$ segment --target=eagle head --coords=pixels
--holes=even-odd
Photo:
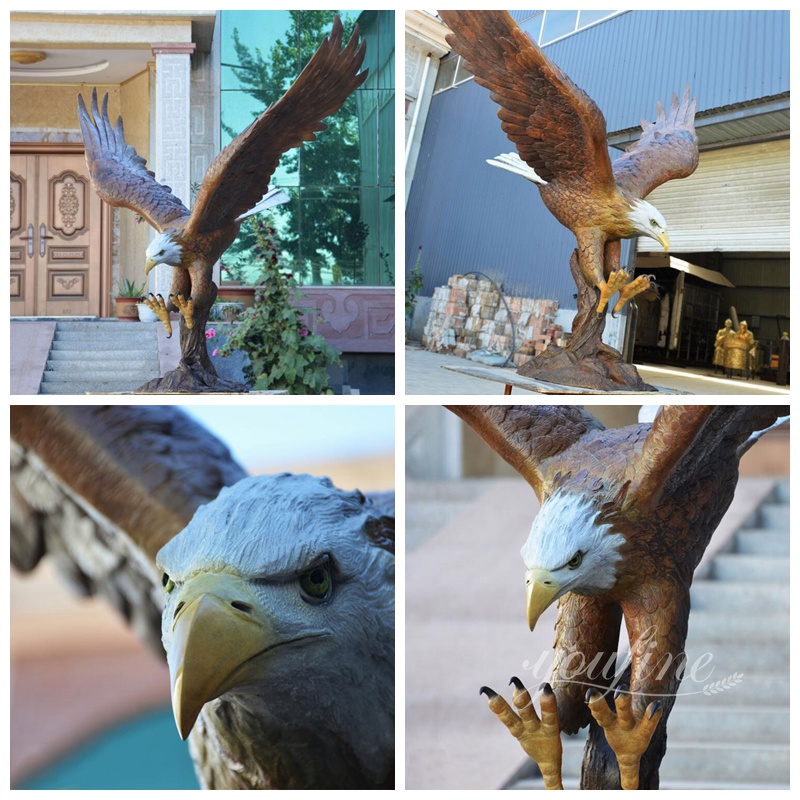
[[[637,236],[647,236],[654,239],[660,243],[666,252],[669,247],[669,239],[666,221],[663,216],[653,205],[642,199],[634,200],[634,202],[628,216]]]
[[[180,734],[185,739],[197,725],[201,739],[209,729],[231,763],[259,763],[267,770],[279,763],[284,788],[351,785],[354,763],[343,764],[340,753],[359,753],[361,771],[377,784],[394,752],[393,692],[394,682],[394,556],[375,542],[386,517],[360,493],[337,490],[328,479],[286,473],[244,479],[198,510],[189,525],[160,550],[157,559],[166,592],[161,628],[171,676],[173,709]],[[247,749],[260,753],[257,759],[247,758]]]
[[[146,250],[146,258],[145,273],[148,274],[157,264],[164,263],[174,266],[179,266],[182,258],[182,247],[176,240],[173,232],[168,230],[158,233],[150,243]]]
[[[626,541],[623,534],[613,531],[611,524],[600,521],[595,504],[585,496],[560,491],[545,500],[521,552],[526,569],[527,615],[529,626],[532,631],[542,612],[564,594],[571,591],[584,595],[597,595],[611,589],[617,581],[617,564],[622,558],[619,548]]]

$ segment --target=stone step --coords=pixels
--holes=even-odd
[[[735,538],[735,549],[737,553],[773,556],[790,556],[790,538],[788,529],[784,530],[767,529],[743,529],[737,532]]]
[[[729,553],[716,555],[712,563],[711,574],[713,578],[724,581],[771,583],[789,580],[789,560],[783,557]]]
[[[755,706],[788,708],[790,699],[790,680],[787,664],[782,674],[759,673],[755,671],[745,672],[742,683],[723,693],[711,696],[716,698],[724,697],[726,707],[742,708]],[[676,706],[706,706],[710,701],[710,697],[700,692],[688,693],[694,691],[685,680],[679,691]],[[715,669],[712,678],[717,679],[724,677],[729,672],[721,672]]]
[[[47,359],[45,370],[45,374],[49,373],[63,374],[79,372],[83,374],[94,373],[101,375],[106,371],[117,372],[123,369],[127,371],[134,371],[143,370],[149,372],[157,368],[157,357],[147,358],[138,353],[136,358],[131,358],[130,353],[127,359],[107,359],[93,358],[84,360],[82,355],[80,360],[74,359]]]
[[[131,381],[83,381],[79,380],[58,382],[43,382],[38,392],[43,395],[78,395],[100,393],[129,392],[139,388],[148,378]]]
[[[747,642],[738,639],[732,639],[727,643],[710,643],[692,634],[690,617],[690,631],[686,643],[687,665],[686,673],[688,676],[692,665],[706,664],[707,659],[700,659],[710,653],[712,658],[708,665],[694,671],[699,677],[695,685],[694,691],[701,689],[704,684],[724,678],[735,673],[744,674],[750,681],[752,674],[779,675],[788,674],[789,666],[789,653],[788,634],[783,644],[776,644],[747,646]],[[682,685],[682,691],[690,691],[689,685]]]
[[[790,749],[788,744],[717,742],[696,741],[692,742],[670,741],[660,768],[660,776],[664,781],[684,780],[691,775],[693,780],[702,782],[757,783],[763,780],[775,783],[784,784],[789,782],[789,759]],[[567,740],[563,747],[563,776],[579,777],[585,741]]]
[[[753,783],[710,782],[671,780],[660,779],[660,790],[709,790],[736,791],[788,791],[790,787],[788,783],[784,784],[767,783],[761,782]],[[540,777],[536,779],[525,779],[518,781],[511,786],[503,787],[512,790],[523,790],[528,791],[545,789],[544,782]],[[564,777],[562,782],[565,790],[579,790],[579,779],[575,777]]]
[[[707,699],[708,705],[691,705],[682,703],[679,698],[670,716],[668,724],[668,733],[670,744],[674,741],[699,741],[784,743],[789,742],[790,720],[789,707],[734,706],[716,707],[711,705],[722,698],[718,695]]]
[[[779,644],[787,642],[790,623],[788,612],[780,613],[747,613],[725,614],[714,611],[700,610],[694,609],[689,618],[689,641],[698,641],[713,644],[737,641],[760,645],[774,643]],[[752,603],[750,610],[758,612],[758,604]]]
[[[140,369],[129,369],[125,368],[113,369],[104,369],[98,368],[67,371],[69,370],[45,371],[42,377],[42,384],[70,382],[80,380],[91,382],[127,382],[139,380],[144,376],[144,380],[158,376],[158,369],[157,365],[148,364]]]
[[[771,612],[779,613],[788,611],[789,607],[790,594],[788,585],[779,583],[774,585],[711,580],[697,580],[692,584],[691,593],[692,613],[689,620],[691,626],[695,611],[704,610],[732,613],[750,612],[755,608],[769,608]]]
[[[465,503],[475,500],[487,484],[486,479],[476,479],[440,480],[421,481],[417,480],[406,482],[406,505],[425,502],[434,503],[438,501],[461,501]]]
[[[101,331],[97,333],[76,333],[70,332],[62,333],[57,331],[52,342],[62,345],[91,348],[96,344],[104,342],[117,342],[122,348],[134,345],[139,342],[156,342],[156,335],[155,330],[141,330],[131,333],[122,333],[115,329],[107,331]]]
[[[784,530],[788,531],[790,524],[790,507],[788,503],[763,503],[759,510],[759,521],[761,527]]]
[[[776,483],[772,496],[771,501],[777,503],[790,503],[790,482],[787,480],[778,480]]]
[[[124,363],[130,359],[132,354],[132,349],[111,349],[83,350],[77,351],[71,348],[60,347],[51,349],[47,362],[75,361],[76,352],[80,352],[80,358],[85,362],[98,361]],[[152,347],[138,347],[133,351],[139,356],[156,359],[158,351],[155,342]]]

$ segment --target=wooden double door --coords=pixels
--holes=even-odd
[[[10,212],[11,226],[10,257],[10,298],[11,314],[17,316],[52,316],[101,315],[108,312],[108,253],[108,211],[92,189],[84,157],[81,152],[15,152],[12,147]]]

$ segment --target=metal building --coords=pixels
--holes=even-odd
[[[650,258],[658,243],[643,239],[622,248],[626,264],[657,274],[661,297],[643,295],[634,333],[640,356],[677,362],[710,363],[715,333],[733,308],[740,319],[747,320],[768,354],[789,324],[789,11],[745,11],[511,12],[520,25],[605,113],[612,160],[639,137],[641,119],[654,119],[658,99],[665,103],[688,84],[697,100],[696,126],[701,146],[700,166],[692,177],[663,185],[648,197],[664,214],[669,223],[674,261]],[[406,211],[406,254],[409,271],[422,247],[423,294],[429,295],[451,275],[476,270],[489,274],[510,295],[556,299],[566,321],[575,309],[575,287],[567,267],[575,238],[549,214],[533,184],[486,164],[486,159],[514,149],[502,131],[488,92],[475,83],[452,52],[440,64],[426,119],[417,123],[418,151]]]

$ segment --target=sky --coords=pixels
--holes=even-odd
[[[334,406],[302,405],[263,407],[199,406],[184,407],[185,411],[208,427],[228,445],[234,454],[245,466],[281,469],[305,460],[317,462],[394,453],[394,406]]]

